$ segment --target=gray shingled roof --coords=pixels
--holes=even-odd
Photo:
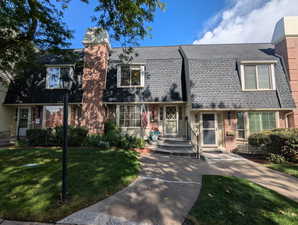
[[[122,52],[121,48],[112,49],[112,53],[110,57],[110,68],[108,74],[107,88],[104,94],[104,102],[132,102],[136,101],[141,102],[161,102],[182,101],[185,99],[183,94],[182,85],[182,78],[184,79],[182,72],[182,58],[178,50],[178,46],[171,46],[167,47],[143,47],[135,48],[135,50],[138,54],[138,56],[134,58],[133,62],[145,63],[145,88],[117,88],[117,77],[116,66],[119,59],[118,55]]]
[[[203,59],[226,58],[234,58],[251,60],[270,59],[277,59],[273,56],[274,52],[274,46],[269,43],[261,43],[263,44],[255,43],[251,43],[249,44],[220,44],[198,45],[183,45],[181,46],[183,50],[186,54],[188,59]]]
[[[291,94],[288,82],[280,61],[274,54],[273,44],[224,44],[222,45],[200,45],[182,46],[181,48],[188,59],[189,65],[190,95],[193,108],[250,108],[254,109],[267,108],[291,108],[295,107]],[[240,78],[237,67],[237,63],[241,60],[278,60],[275,68],[275,72],[277,91],[242,91]]]
[[[135,47],[133,52],[138,54],[138,56],[134,58],[134,62],[140,61],[146,59],[146,60],[153,59],[181,59],[181,56],[178,50],[178,46],[158,46],[154,47]],[[117,60],[119,60],[119,55],[123,52],[121,48],[112,48],[110,58],[112,61]]]
[[[40,67],[39,70],[32,71],[29,67],[27,71],[28,74],[21,79],[16,81],[15,84],[10,86],[8,91],[4,102],[5,104],[28,103],[63,103],[64,90],[51,90],[45,89],[46,83],[46,67]],[[69,102],[73,103],[77,103],[82,101],[82,91],[80,79],[78,77],[82,76],[83,70],[83,53],[82,49],[65,49],[59,54],[53,54],[45,53],[40,56],[39,60],[41,65],[46,64],[76,64],[74,72],[74,77],[75,81],[71,90],[70,95]]]

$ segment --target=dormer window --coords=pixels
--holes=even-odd
[[[242,63],[241,68],[242,86],[243,90],[273,90],[275,89],[274,70],[274,64],[272,63],[256,63],[254,64],[250,63],[246,63],[248,64],[243,64]]]
[[[46,83],[46,88],[49,89],[57,89],[62,88],[62,77],[68,77],[68,74],[71,78],[72,76],[73,71],[72,67],[68,66],[50,66],[47,68]]]
[[[136,65],[132,64],[134,65],[118,65],[117,69],[117,73],[118,87],[144,87],[144,73],[145,67],[142,65]]]

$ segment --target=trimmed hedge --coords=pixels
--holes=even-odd
[[[140,148],[144,148],[145,144],[144,140],[140,138],[133,136],[121,134],[121,131],[113,121],[109,121],[105,123],[105,127],[104,134],[88,134],[88,130],[83,127],[78,127],[68,126],[68,142],[69,146],[82,146],[99,147],[105,149],[112,147],[116,147],[125,149]],[[52,129],[51,128],[45,129],[31,129],[27,130],[27,137],[28,145],[33,146],[59,146],[63,145],[63,126],[59,126]]]
[[[250,135],[248,139],[249,144],[256,147],[260,148],[269,154],[275,154],[281,156],[286,160],[289,161],[293,161],[297,160],[296,158],[298,155],[298,129],[273,129],[275,130],[265,131],[261,132]],[[270,155],[272,156],[269,158],[274,158],[275,156]]]
[[[26,134],[28,143],[31,146],[51,146],[62,145],[63,143],[63,127],[58,126],[60,127],[56,127],[53,129],[49,128],[45,129],[29,129]],[[68,129],[68,144],[71,146],[80,146],[84,143],[88,133],[87,129],[83,127],[77,127],[69,126]]]

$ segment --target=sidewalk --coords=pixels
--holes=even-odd
[[[200,173],[204,174],[223,175],[230,176],[234,176],[247,179],[253,182],[275,191],[293,200],[298,202],[298,179],[294,177],[284,173],[274,170],[268,168],[260,164],[253,162],[242,157],[231,153],[224,153],[220,154],[216,153],[209,153],[205,156],[208,158],[205,163],[208,164],[200,168]],[[223,155],[224,160],[220,160],[220,155]]]
[[[200,162],[196,159],[168,156],[153,154],[151,155],[143,156],[141,160],[143,165],[141,175],[135,182],[116,194],[96,204],[79,211],[63,219],[58,223],[65,223],[103,225],[158,225],[181,225],[198,196],[201,185],[201,176],[198,172],[197,168]]]

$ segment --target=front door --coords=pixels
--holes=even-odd
[[[201,122],[202,140],[202,145],[205,146],[216,146],[217,144],[217,121],[216,114],[214,113],[203,113],[201,114],[201,118],[202,124]]]
[[[30,109],[28,108],[19,108],[18,113],[18,135],[21,136],[26,136],[26,132],[29,127],[29,121]]]
[[[177,106],[165,106],[165,134],[168,135],[177,135],[177,121],[178,117],[177,112]]]

